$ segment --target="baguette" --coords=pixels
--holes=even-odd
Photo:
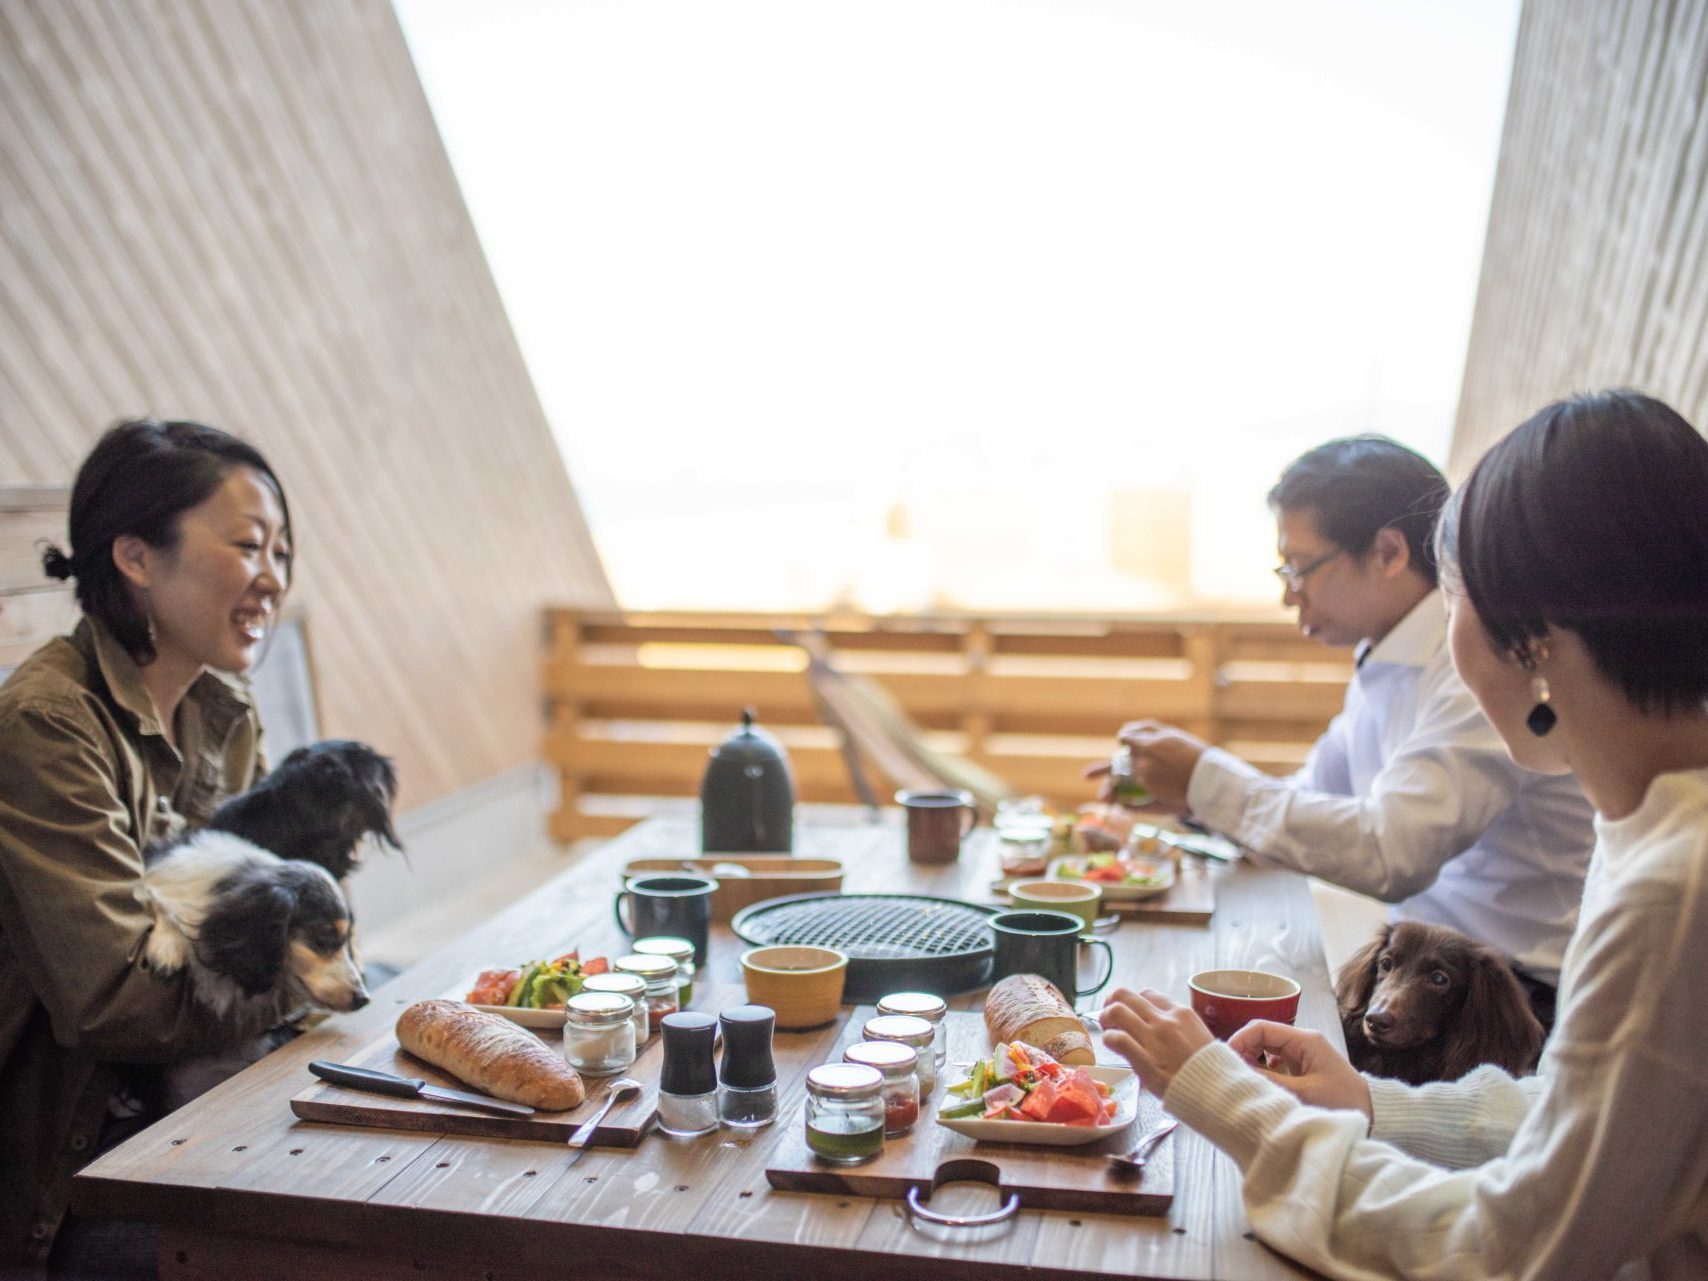
[[[404,1050],[447,1072],[480,1092],[547,1111],[563,1111],[580,1105],[586,1094],[579,1074],[531,1033],[499,1016],[479,1011],[464,1003],[445,1000],[426,1000],[410,1006],[398,1018],[395,1033]]]
[[[985,1023],[994,1044],[1019,1042],[1037,1047],[1064,1064],[1084,1066],[1094,1064],[1095,1056],[1085,1026],[1055,986],[1040,976],[1033,974],[1015,974],[1002,979],[991,989],[985,1004]]]

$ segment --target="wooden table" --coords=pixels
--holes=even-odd
[[[386,986],[367,1010],[335,1018],[93,1163],[75,1182],[81,1211],[160,1222],[162,1277],[227,1281],[322,1277],[385,1281],[421,1278],[714,1278],[766,1279],[1074,1277],[1265,1278],[1309,1275],[1250,1237],[1233,1163],[1189,1131],[1174,1136],[1178,1192],[1169,1219],[1026,1210],[1004,1227],[964,1232],[910,1226],[899,1202],[772,1190],[763,1175],[775,1131],[741,1139],[727,1131],[684,1143],[653,1136],[633,1151],[591,1150],[570,1170],[566,1152],[544,1144],[305,1123],[292,1117],[288,1100],[308,1083],[307,1060],[351,1056],[386,1031],[403,1005],[447,991],[479,968],[579,943],[585,954],[615,954],[621,941],[609,909],[620,869],[631,857],[698,853],[696,825],[660,818],[632,830]],[[1152,986],[1185,999],[1187,976],[1207,967],[1260,967],[1292,975],[1304,985],[1299,1024],[1340,1035],[1307,883],[1295,874],[1242,867],[1217,871],[1218,907],[1208,927],[1125,921],[1111,937],[1120,984]],[[798,829],[796,853],[839,857],[846,862],[848,891],[916,891],[989,902],[994,860],[987,833],[974,833],[958,865],[927,869],[906,863],[894,815],[879,824]],[[715,935],[709,982],[739,984],[739,941],[725,931]]]

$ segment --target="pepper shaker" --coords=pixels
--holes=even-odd
[[[713,1056],[718,1021],[709,1014],[689,1011],[666,1014],[661,1021],[663,1062],[661,1069],[658,1109],[659,1129],[674,1137],[693,1137],[718,1128],[717,1079]]]
[[[725,1124],[739,1128],[756,1128],[772,1123],[777,1107],[776,1073],[772,1050],[775,1015],[770,1007],[749,1004],[732,1007],[719,1015],[724,1046],[719,1075],[719,1114]]]

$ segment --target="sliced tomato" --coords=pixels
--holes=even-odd
[[[1067,1124],[1095,1124],[1102,1118],[1104,1106],[1089,1077],[1083,1070],[1075,1070],[1057,1086],[1057,1096],[1048,1119]]]
[[[582,967],[582,975],[590,977],[596,975],[607,973],[610,968],[608,959],[604,957],[598,957],[587,961]]]
[[[1029,1120],[1040,1121],[1048,1120],[1056,1102],[1057,1092],[1055,1082],[1045,1079],[1040,1081],[1028,1095],[1018,1109],[1021,1115]]]
[[[579,948],[570,951],[554,959],[551,963],[554,965],[561,965],[566,962],[579,962]]]

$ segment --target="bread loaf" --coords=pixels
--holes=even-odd
[[[427,1000],[409,1006],[395,1024],[398,1041],[407,1052],[448,1072],[477,1091],[551,1112],[577,1107],[585,1098],[584,1084],[575,1070],[531,1033],[505,1019],[453,1000]]]
[[[994,1044],[1019,1042],[1040,1048],[1059,1062],[1072,1065],[1091,1065],[1095,1060],[1090,1038],[1084,1025],[1055,986],[1041,976],[1033,974],[1015,974],[1002,979],[991,989],[985,1004],[985,1023]]]

